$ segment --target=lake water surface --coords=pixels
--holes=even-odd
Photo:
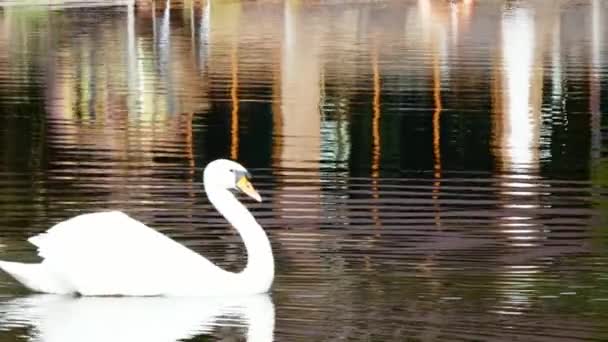
[[[72,216],[85,212],[120,209],[231,270],[240,270],[247,260],[239,237],[210,205],[202,190],[202,169],[209,161],[221,157],[236,159],[249,168],[265,202],[247,204],[271,238],[276,259],[277,277],[270,295],[227,299],[116,298],[79,298],[29,295],[4,274],[0,274],[0,341],[208,341],[309,341],[500,340],[504,341],[608,340],[608,175],[606,110],[608,103],[608,5],[602,0],[512,1],[454,1],[432,0],[374,1],[182,1],[138,1],[136,6],[85,1],[49,6],[24,6],[9,0],[0,3],[0,260],[36,261],[38,257],[26,238]]]

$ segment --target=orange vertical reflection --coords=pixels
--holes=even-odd
[[[433,113],[432,121],[433,127],[433,145],[434,167],[434,176],[437,180],[435,183],[436,187],[440,185],[441,169],[442,169],[441,162],[440,137],[440,120],[442,108],[441,97],[441,87],[439,63],[437,54],[435,54],[433,60],[433,91],[434,105],[435,109]],[[432,192],[438,192],[437,188]]]
[[[231,117],[231,128],[230,132],[231,136],[230,153],[230,157],[233,161],[238,159],[239,145],[239,119],[238,114],[239,110],[238,95],[238,62],[237,43],[235,43],[231,51],[231,69],[232,73],[231,78],[231,92],[230,90],[232,106]]]
[[[194,150],[193,137],[193,124],[192,126],[194,116],[194,112],[188,112],[186,115],[186,152],[188,160],[189,168],[189,172],[192,177],[195,172]]]
[[[371,167],[372,171],[372,177],[376,179],[379,175],[381,149],[380,142],[380,119],[381,115],[380,108],[380,83],[378,61],[378,53],[376,48],[374,48],[374,52],[372,56],[373,80],[373,101],[372,124],[372,163]]]
[[[380,96],[381,92],[378,59],[378,52],[377,47],[374,43],[374,48],[372,56],[373,82],[372,122],[372,160],[371,164],[372,190],[372,196],[376,201],[379,197],[378,180],[379,175],[381,151],[380,128],[380,120],[381,116],[380,105]],[[372,217],[376,226],[380,225],[378,210],[375,202],[372,211]]]
[[[441,98],[441,84],[439,62],[439,58],[437,53],[434,53],[433,62],[433,96],[435,109],[432,116],[433,134],[433,148],[434,170],[434,176],[435,180],[433,184],[432,197],[434,202],[435,214],[435,222],[436,226],[440,226],[439,203],[437,200],[439,196],[441,184],[442,167],[441,162],[441,147],[440,145],[441,141],[440,122],[442,107]]]

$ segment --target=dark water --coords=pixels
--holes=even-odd
[[[248,205],[272,238],[278,275],[270,296],[224,303],[152,299],[96,299],[28,296],[6,276],[0,275],[0,341],[185,340],[316,341],[491,340],[608,340],[608,271],[606,119],[608,92],[608,7],[602,0],[558,1],[243,1],[185,2],[141,2],[136,6],[79,7],[87,2],[65,5],[0,7],[0,259],[36,261],[35,250],[24,239],[76,214],[107,209],[121,209],[233,271],[241,268],[246,260],[240,238],[210,206],[201,189],[201,168],[217,157],[236,158],[251,170],[265,203]]]

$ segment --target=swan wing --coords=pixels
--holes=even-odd
[[[213,277],[221,270],[207,259],[151,228],[121,212],[114,211],[80,215],[59,223],[44,233],[32,237],[28,240],[37,247],[40,256],[44,259],[42,263],[46,270],[77,292],[84,295],[159,295],[184,291],[189,286],[197,285],[207,277]]]

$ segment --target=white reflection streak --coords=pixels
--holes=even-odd
[[[160,39],[159,37],[161,47],[165,49],[165,50],[169,49],[170,37],[170,10],[171,4],[170,0],[167,0],[165,6],[161,22],[160,33]],[[162,55],[163,51],[161,51],[161,56],[166,57]]]
[[[602,22],[601,13],[602,9],[599,0],[593,0],[591,8],[592,14],[592,46],[591,44],[592,52],[592,58],[593,74],[597,75],[601,66],[600,54],[601,38]]]
[[[142,99],[139,98],[143,92],[143,90],[139,81],[139,66],[136,47],[135,20],[135,13],[134,15],[135,7],[132,1],[127,5],[127,37],[128,51],[127,55],[128,61],[127,60],[128,94],[128,99],[129,113],[134,113],[139,112],[136,107],[138,102],[140,104]]]
[[[334,120],[323,118],[321,122],[321,149],[320,158],[322,162],[329,163],[333,163],[335,168],[347,168],[350,157],[350,146],[349,125],[348,121],[341,118]],[[345,174],[338,173],[337,176],[344,176]],[[334,174],[333,171],[329,175]]]
[[[561,27],[560,18],[558,17],[555,24],[553,28],[552,45],[552,71],[552,99],[557,106],[561,107],[562,93],[562,73],[561,50]]]
[[[281,79],[280,96],[282,125],[281,130],[281,144],[282,148],[279,162],[281,167],[287,170],[285,174],[292,177],[296,174],[295,169],[304,168],[318,169],[319,165],[321,146],[321,122],[319,105],[321,100],[321,67],[319,59],[321,52],[321,29],[306,30],[309,23],[305,6],[299,6],[297,1],[284,1],[284,30],[281,66]],[[281,203],[286,195],[300,193],[303,189],[298,186],[281,185],[280,199]],[[309,179],[304,179],[300,182],[308,183],[314,178],[316,184],[319,174],[315,173],[306,173]],[[320,187],[316,186],[310,190],[319,196]]]
[[[233,323],[235,318],[240,325],[248,325],[247,342],[272,342],[275,320],[274,306],[269,296],[265,294],[252,296],[228,298],[108,297],[78,297],[47,295],[38,295],[17,298],[4,302],[0,302],[0,330],[21,327],[29,325],[35,327],[29,340],[52,342],[110,341],[114,342],[127,341],[175,341],[189,338],[212,331],[214,327],[225,325],[228,317]]]
[[[526,8],[516,8],[511,14],[504,17],[502,23],[502,49],[505,73],[507,81],[505,90],[507,99],[504,114],[507,118],[506,133],[506,140],[507,148],[510,159],[510,166],[516,170],[525,165],[529,166],[533,161],[534,134],[530,107],[531,77],[535,36],[532,16]]]
[[[561,16],[555,15],[554,23],[552,27],[551,48],[551,70],[550,68],[552,86],[551,93],[551,105],[549,110],[544,110],[541,115],[540,141],[539,158],[542,160],[550,160],[552,157],[551,143],[554,120],[554,115],[565,112],[562,109],[563,93],[562,89],[563,85],[562,59],[561,52]]]
[[[531,299],[537,292],[533,285],[537,279],[537,274],[542,272],[541,267],[536,265],[507,265],[502,268],[499,273],[502,278],[495,282],[502,289],[501,293],[504,298],[502,302],[499,304],[494,312],[500,314],[516,315],[523,314],[532,302]],[[513,244],[520,247],[530,247],[530,245],[525,243]]]
[[[458,42],[459,32],[459,5],[455,3],[451,3],[450,6],[450,17],[452,38],[452,42],[451,42],[453,46],[457,46]]]
[[[171,78],[171,28],[170,24],[171,20],[171,0],[167,0],[165,4],[165,9],[164,9],[160,26],[160,35],[158,45],[159,54],[158,59],[158,68],[162,82],[161,82],[166,88],[166,102],[165,113],[174,113],[174,101],[171,90],[173,82]]]
[[[502,124],[503,128],[502,147],[504,154],[504,172],[501,195],[505,196],[504,208],[516,215],[503,217],[500,223],[500,232],[504,234],[510,247],[521,248],[532,248],[537,246],[544,237],[545,230],[534,220],[534,214],[539,205],[535,197],[545,194],[537,189],[546,187],[538,183],[539,177],[531,172],[538,166],[539,128],[535,115],[539,115],[536,106],[536,91],[543,89],[533,78],[536,42],[534,16],[530,9],[522,8],[515,8],[502,18],[502,23],[503,93]],[[496,308],[495,313],[515,315],[523,314],[530,304],[536,290],[532,285],[541,269],[540,265],[507,265],[499,271],[500,279],[497,283],[501,289],[502,299]]]
[[[209,58],[211,45],[211,37],[210,33],[211,17],[210,13],[211,9],[211,0],[207,0],[204,6],[202,6],[202,12],[200,25],[199,38],[199,63],[202,73],[206,66],[206,62]]]
[[[517,8],[503,17],[502,26],[502,50],[505,76],[503,117],[504,127],[504,147],[507,171],[512,174],[504,176],[505,181],[500,184],[506,189],[500,192],[504,195],[526,197],[531,199],[540,193],[534,188],[541,185],[536,184],[534,176],[520,172],[529,170],[535,161],[536,137],[534,133],[535,127],[532,116],[535,115],[531,107],[532,75],[535,42],[533,16],[526,8]],[[536,237],[521,229],[512,229],[516,227],[534,227],[535,223],[521,222],[517,223],[509,222],[501,225],[506,228],[501,231],[509,236],[510,240],[535,240]],[[510,200],[503,207],[513,209],[532,209],[537,208],[538,204]]]
[[[591,145],[592,160],[597,160],[601,155],[601,147],[602,143],[601,134],[601,111],[600,106],[601,90],[600,69],[602,65],[600,49],[601,45],[601,41],[602,19],[601,15],[602,11],[601,5],[599,0],[593,0],[591,8],[592,14],[592,22],[591,35],[592,33],[591,48],[592,52],[590,84],[591,94],[590,98],[591,122]]]

